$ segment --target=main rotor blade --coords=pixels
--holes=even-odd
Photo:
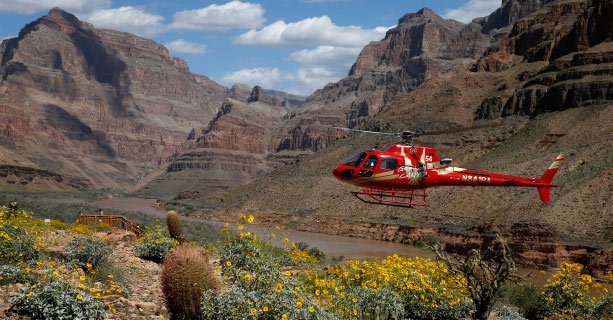
[[[375,134],[390,135],[394,136],[398,136],[402,134],[402,132],[380,132],[365,130],[353,129],[349,128],[337,127],[332,127],[332,128],[341,130],[346,131],[351,131],[364,133]]]
[[[474,130],[486,128],[497,127],[502,125],[501,121],[496,123],[484,124],[465,127],[454,128],[442,130],[433,131],[425,132],[421,135],[440,135],[450,133],[455,133]]]

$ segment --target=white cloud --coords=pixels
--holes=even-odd
[[[174,52],[190,54],[202,54],[206,52],[206,46],[201,44],[189,42],[183,39],[179,39],[164,45],[171,51]]]
[[[268,85],[279,85],[278,89],[298,94],[307,95],[329,83],[337,81],[345,77],[364,45],[374,40],[382,39],[389,27],[379,27],[371,29],[366,29],[356,26],[341,27],[334,24],[328,16],[317,17],[305,19],[294,23],[286,23],[282,21],[277,21],[259,30],[251,30],[239,36],[233,41],[237,44],[282,47],[306,47],[315,46],[315,48],[302,49],[292,53],[287,59],[297,62],[299,66],[296,70],[286,73],[280,72],[276,69],[265,68],[245,69],[225,76],[223,81],[230,86],[233,82],[246,83],[242,78],[254,79],[246,84],[259,84],[266,88],[274,88]]]
[[[347,75],[350,68],[361,50],[361,48],[349,48],[326,46],[322,46],[309,50],[305,49],[295,52],[290,55],[290,59],[299,63],[301,66],[291,79],[294,87],[289,90],[302,94],[310,94],[315,90],[322,87],[328,83],[338,81]]]
[[[67,11],[81,13],[90,12],[98,9],[107,8],[111,6],[111,0],[0,0],[0,12],[10,12],[22,14],[34,14],[40,11],[50,9],[57,6]]]
[[[337,81],[346,76],[350,67],[354,62],[361,48],[349,48],[326,46],[321,46],[314,49],[305,49],[294,52],[288,58],[300,64],[300,66],[297,70],[285,73],[280,71],[276,68],[265,68],[261,67],[250,69],[243,69],[227,74],[222,78],[221,82],[229,86],[238,83],[252,86],[257,85],[270,89],[274,88],[296,94],[308,95],[317,89],[321,88],[328,83]]]
[[[4,41],[4,40],[16,37],[15,35],[6,35],[8,36],[4,36],[0,38],[0,42]]]
[[[91,23],[98,28],[107,28],[132,33],[143,36],[152,36],[162,32],[166,28],[163,24],[164,17],[159,15],[147,12],[141,9],[130,6],[121,6],[123,7],[99,10],[86,14],[80,16],[82,19]]]
[[[242,84],[252,86],[258,85],[264,88],[271,88],[275,86],[284,79],[280,72],[277,68],[270,68],[259,67],[251,69],[243,69],[233,72],[227,74],[222,77],[221,82],[229,86],[235,84]]]
[[[214,4],[200,9],[180,11],[174,14],[174,20],[170,28],[184,30],[197,30],[220,31],[235,29],[241,29],[256,28],[262,25],[265,20],[263,7],[259,4],[237,1],[232,1],[222,5],[218,5]]]
[[[500,7],[502,1],[498,0],[470,0],[461,6],[457,8],[453,9],[446,9],[443,15],[444,18],[450,19],[454,19],[461,22],[466,23],[471,22],[474,18],[487,16],[488,15]]]
[[[334,69],[338,68],[343,69],[348,69],[353,63],[361,50],[361,48],[351,48],[327,46],[320,46],[314,49],[305,49],[294,52],[290,55],[290,59],[306,66],[325,66],[330,69]]]
[[[328,83],[340,80],[344,76],[340,76],[323,67],[311,67],[309,68],[299,68],[295,73],[291,74],[287,77],[289,86],[285,90],[291,93],[303,95],[309,95],[316,90],[321,88]]]
[[[234,39],[234,44],[260,46],[277,46],[300,47],[315,45],[326,45],[348,47],[361,47],[371,41],[381,39],[384,35],[388,28],[383,27],[379,27],[372,29],[366,29],[356,26],[349,26],[343,27],[335,25],[328,16],[323,16],[319,17],[309,18],[297,22],[289,23],[279,20],[259,30],[252,29]]]

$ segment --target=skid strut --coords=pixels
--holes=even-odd
[[[425,189],[420,189],[420,191],[405,191],[374,189],[363,189],[360,191],[355,191],[351,193],[360,200],[367,203],[403,207],[426,206],[426,194]]]

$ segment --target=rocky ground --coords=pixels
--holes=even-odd
[[[141,259],[136,256],[133,250],[134,241],[136,237],[133,233],[118,230],[108,233],[99,233],[95,235],[109,239],[114,251],[109,259],[118,267],[123,269],[125,279],[127,279],[124,291],[129,293],[125,296],[112,298],[104,303],[112,304],[116,311],[107,311],[105,319],[167,319],[169,316],[165,306],[164,299],[159,279],[161,264]],[[8,302],[9,297],[16,295],[24,284],[13,284],[0,287],[0,319],[30,319],[7,311],[10,306]],[[47,248],[61,255],[63,249],[61,245]],[[53,236],[57,239],[64,238],[61,232]]]

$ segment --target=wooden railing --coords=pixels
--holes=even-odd
[[[118,228],[133,232],[139,237],[144,236],[144,231],[137,225],[133,223],[127,219],[123,216],[111,215],[102,215],[92,214],[94,215],[86,214],[81,214],[76,222],[80,224],[96,225],[102,223]]]

